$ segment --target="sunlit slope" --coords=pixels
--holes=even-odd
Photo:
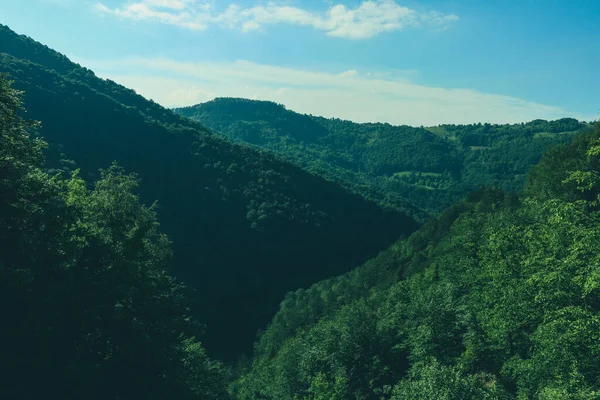
[[[270,102],[231,98],[220,98],[195,106],[176,109],[176,112],[204,124],[215,131],[233,139],[271,150],[308,170],[313,171],[385,206],[414,213],[415,207],[437,213],[472,190],[484,184],[489,186],[495,183],[505,191],[522,190],[526,171],[539,160],[542,153],[552,145],[570,141],[574,134],[589,125],[570,118],[553,121],[536,120],[525,124],[501,125],[482,124],[462,125],[443,125],[431,128],[392,125],[380,123],[357,123],[336,119],[329,119],[296,113],[280,105]]]

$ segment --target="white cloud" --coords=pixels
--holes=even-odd
[[[175,10],[180,10],[185,9],[188,5],[190,1],[174,0],[145,0],[145,3],[149,6],[154,6],[158,8],[163,8]]]
[[[360,73],[356,70],[349,70],[344,72],[343,72],[338,75],[338,76],[343,77],[349,77],[356,76]]]
[[[186,9],[187,5],[181,1],[169,0],[145,0],[141,2],[130,4],[124,8],[111,9],[101,3],[95,4],[95,9],[99,12],[105,14],[112,14],[118,17],[136,20],[146,20],[153,21],[165,24],[174,25],[193,30],[204,30],[207,26],[199,20],[192,18],[192,16]],[[160,6],[154,3],[160,3]]]
[[[262,29],[265,25],[280,24],[307,26],[326,32],[330,36],[353,39],[362,39],[372,37],[384,32],[390,32],[409,27],[426,26],[444,28],[459,18],[454,14],[443,14],[437,11],[422,12],[399,5],[395,0],[365,0],[357,8],[350,8],[342,4],[333,5],[327,11],[319,13],[296,7],[283,5],[273,2],[252,7],[244,8],[235,4],[231,4],[221,11],[216,11],[211,4],[197,0],[140,0],[132,3],[126,3],[119,7],[111,8],[99,2],[94,7],[98,12],[127,19],[152,21],[197,30],[205,29],[208,25],[219,25],[248,32]]]
[[[403,80],[396,80],[374,73],[370,75],[353,73],[353,69],[342,74],[294,69],[242,61],[217,63],[205,62],[181,62],[164,59],[131,59],[99,62],[83,61],[78,62],[96,71],[100,76],[114,80],[167,107],[186,106],[211,100],[216,97],[241,97],[275,101],[297,112],[347,119],[359,122],[387,122],[392,124],[425,125],[434,125],[442,123],[466,123],[479,122],[508,123],[523,122],[538,118],[553,119],[569,116],[586,120],[594,119],[556,107],[506,96],[484,93],[468,89],[452,89],[419,85]]]

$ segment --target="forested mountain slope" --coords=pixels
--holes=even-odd
[[[173,242],[174,257],[170,265],[174,273],[197,291],[194,309],[207,328],[204,340],[210,353],[230,359],[249,349],[256,331],[269,321],[286,292],[347,271],[372,257],[395,241],[400,235],[412,232],[417,224],[404,214],[389,210],[385,211],[375,204],[336,185],[266,153],[247,146],[232,144],[223,138],[210,134],[202,125],[179,116],[113,82],[97,78],[91,71],[72,63],[63,56],[28,38],[16,34],[6,27],[0,27],[0,72],[9,73],[15,87],[25,91],[24,100],[28,118],[43,121],[39,132],[50,144],[48,160],[53,169],[68,172],[77,166],[86,182],[96,181],[98,168],[108,168],[115,159],[126,171],[137,173],[141,181],[140,192],[141,200],[148,205],[158,200],[158,214],[163,228]]]
[[[570,119],[511,126],[445,126],[412,132],[414,143],[427,139],[432,168],[449,165],[467,149],[483,158],[472,164],[473,177],[506,177],[502,184],[525,186],[519,195],[497,186],[474,190],[404,239],[416,224],[404,215],[382,209],[332,183],[249,146],[233,144],[111,82],[104,81],[52,51],[3,27],[0,31],[0,71],[8,72],[25,94],[28,113],[20,109],[20,95],[0,76],[0,398],[118,399],[360,400],[592,400],[600,397],[600,125],[586,125]],[[231,370],[205,354],[198,320],[208,325],[207,345],[223,357],[234,358],[252,341],[253,331],[274,315],[269,325],[259,336],[252,359]],[[398,158],[390,150],[397,137],[389,131],[390,148],[373,151],[382,161],[363,159],[360,164],[381,175],[395,170],[398,162],[418,162],[416,143]],[[516,154],[529,155],[515,171],[525,168],[540,156],[529,151],[559,141],[570,142],[550,148],[526,175],[509,175]],[[192,294],[169,274],[171,268],[198,290]],[[44,164],[42,135],[50,140],[49,165]],[[302,128],[303,141],[315,141],[317,131]],[[310,127],[315,118],[302,116],[293,126]],[[389,243],[388,249],[348,272]],[[468,184],[470,176],[463,167],[459,178]],[[23,115],[42,121],[42,126],[21,119]],[[305,289],[284,292],[329,277]],[[326,119],[321,125],[349,123]],[[190,312],[190,293],[197,299]],[[124,171],[138,171],[139,180]]]
[[[76,173],[64,179],[44,172],[43,141],[31,137],[37,125],[19,118],[20,94],[11,88],[4,74],[0,76],[0,399],[15,399],[226,399],[227,371],[220,363],[210,360],[195,336],[200,330],[199,323],[190,317],[184,287],[165,271],[170,255],[170,244],[166,236],[160,233],[155,211],[140,204],[135,192],[138,182],[115,164],[102,172],[99,180],[89,187]]]
[[[276,103],[232,98],[221,98],[191,107],[175,109],[177,113],[203,123],[215,131],[232,138],[271,150],[302,166],[382,204],[393,208],[410,210],[407,201],[432,213],[437,213],[481,185],[496,184],[505,191],[522,190],[526,172],[551,145],[568,142],[577,133],[588,125],[569,118],[556,121],[537,120],[526,124],[504,125],[477,124],[469,125],[445,125],[429,128],[370,123],[361,124],[335,119],[328,119],[295,113]]]
[[[490,399],[571,400],[596,399],[600,397],[600,255],[596,249],[600,234],[600,123],[593,132],[583,132],[570,144],[553,147],[529,173],[522,198],[495,188],[477,190],[411,235],[363,266],[347,274],[289,294],[256,347],[255,359],[245,368],[241,368],[231,391],[239,399],[312,399],[473,400]]]

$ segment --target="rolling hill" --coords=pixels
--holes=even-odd
[[[0,26],[0,72],[8,73],[16,88],[25,92],[24,99],[28,118],[43,121],[40,133],[50,146],[47,156],[52,172],[67,174],[77,168],[88,182],[98,179],[98,169],[109,167],[114,160],[127,171],[136,173],[141,181],[140,192],[142,201],[147,204],[157,201],[161,226],[173,242],[172,271],[196,292],[195,314],[207,326],[203,339],[210,354],[231,360],[250,348],[257,330],[263,328],[273,315],[286,292],[347,271],[367,260],[392,243],[401,235],[411,233],[417,226],[414,220],[403,213],[381,207],[333,183],[256,148],[232,143],[221,136],[210,133],[204,126],[176,114],[111,81],[98,78],[93,72],[69,61],[66,57],[27,37],[18,35],[5,26]]]
[[[586,128],[588,124],[569,118],[553,121],[536,120],[526,124],[500,125],[483,124],[461,125],[442,125],[435,127],[394,126],[383,123],[357,123],[336,119],[329,119],[296,113],[276,103],[233,98],[219,98],[212,101],[189,107],[174,109],[177,113],[204,124],[218,133],[238,141],[273,151],[286,159],[377,202],[385,207],[414,213],[414,206],[436,214],[481,185],[491,186],[495,184],[506,191],[519,191],[524,187],[526,173],[531,166],[538,162],[544,151],[554,144],[569,142],[575,134]]]

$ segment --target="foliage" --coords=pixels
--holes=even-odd
[[[190,107],[174,109],[179,114],[200,122],[217,132],[235,140],[271,150],[303,167],[377,202],[382,206],[407,212],[420,222],[427,219],[422,210],[436,214],[481,185],[491,186],[495,184],[506,192],[519,191],[523,188],[525,176],[530,167],[538,162],[542,153],[554,144],[569,142],[574,134],[588,128],[587,124],[568,118],[552,121],[537,120],[524,124],[502,125],[483,124],[461,125],[443,125],[429,128],[391,125],[382,123],[369,123],[361,124],[335,119],[328,119],[294,113],[275,103],[231,98],[220,98],[209,102]]]
[[[134,192],[138,181],[115,165],[103,172],[91,191],[76,172],[67,180],[43,172],[42,140],[31,138],[30,131],[36,127],[19,116],[20,94],[11,88],[6,76],[0,76],[0,177],[0,299],[2,319],[2,339],[0,343],[0,398],[38,398],[91,399],[124,398],[163,399],[173,398],[190,399],[225,398],[226,371],[220,364],[209,359],[194,336],[200,329],[190,317],[182,285],[167,274],[165,268],[170,257],[170,242],[159,230],[155,210],[142,206]]]
[[[25,92],[24,99],[30,116],[44,122],[39,132],[49,143],[48,167],[68,177],[74,169],[80,169],[80,177],[89,183],[100,178],[95,172],[115,160],[128,171],[136,171],[141,181],[140,198],[147,205],[159,199],[161,227],[173,240],[172,272],[196,291],[194,311],[199,319],[207,324],[204,342],[210,354],[231,360],[244,351],[250,352],[257,330],[268,323],[285,293],[347,271],[363,263],[394,242],[400,235],[412,232],[418,225],[403,213],[383,209],[359,196],[262,151],[231,143],[209,133],[203,126],[175,114],[112,82],[103,80],[38,43],[0,26],[0,71],[9,72],[17,88]]]
[[[473,193],[440,216],[437,223],[430,223],[382,254],[396,254],[393,258],[380,258],[342,277],[314,285],[308,292],[289,295],[259,343],[251,367],[242,371],[230,390],[237,399],[254,398],[434,399],[594,399],[600,395],[600,373],[598,332],[600,328],[600,257],[596,250],[600,235],[600,220],[598,179],[600,126],[595,132],[580,136],[571,144],[557,147],[544,157],[528,178],[527,197],[519,198],[498,188],[482,189]],[[543,174],[557,164],[571,166],[558,173]],[[365,289],[359,291],[360,279],[364,279]]]
[[[103,81],[49,49],[0,26],[0,71],[9,71],[34,117],[44,120],[43,126],[24,119],[20,92],[12,88],[5,74],[0,76],[0,306],[3,319],[0,344],[0,394],[1,398],[130,399],[291,399],[295,400],[506,399],[596,399],[600,397],[600,254],[600,130],[571,119],[512,125],[439,126],[430,129],[361,124],[291,114],[277,104],[223,99],[205,106],[226,110],[213,114],[214,121],[268,147],[277,142],[287,157],[355,192],[349,191],[252,147],[235,145],[109,81]],[[195,317],[205,315],[214,351],[232,359],[252,341],[250,331],[263,325],[285,290],[306,286],[322,277],[328,279],[287,294],[269,325],[259,334],[252,359],[241,357],[233,372],[208,356],[198,338],[203,328]],[[407,181],[413,199],[421,199],[417,186],[429,192],[427,208],[434,210],[474,185],[487,184],[469,193],[411,234],[415,222],[397,210],[419,214],[399,197]],[[169,264],[197,288],[193,295],[166,271]],[[400,240],[354,270],[347,271],[404,234]],[[549,150],[525,177],[524,173],[552,143],[560,143]],[[171,243],[159,227],[173,234],[175,255],[172,262]],[[387,208],[386,212],[364,198],[371,198]],[[49,146],[38,137],[42,134],[53,141]],[[144,206],[158,197],[161,205]],[[512,191],[526,185],[520,197]]]

